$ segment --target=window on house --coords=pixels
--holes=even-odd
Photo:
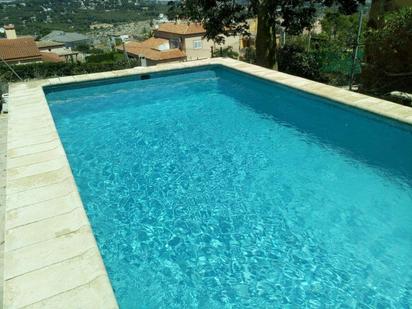
[[[169,40],[170,46],[171,49],[176,48],[181,48],[180,39],[178,38],[172,38]]]
[[[202,47],[202,41],[200,40],[194,40],[193,43],[193,48],[196,49],[201,49]]]

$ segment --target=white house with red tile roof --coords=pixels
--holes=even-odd
[[[125,42],[125,48],[128,56],[140,60],[142,66],[150,66],[155,65],[160,63],[173,62],[180,62],[186,60],[186,56],[184,52],[177,48],[171,48],[168,39],[154,38],[153,37],[141,42],[137,42],[133,41]],[[123,51],[123,47],[119,45],[118,50]]]
[[[42,54],[44,55],[48,53],[54,55],[47,55],[43,58],[45,59],[56,60],[52,62],[55,62],[69,62],[73,63],[78,61],[79,52],[73,51],[70,47],[66,47],[64,43],[57,42],[51,41],[36,41],[36,44]],[[57,60],[56,56],[61,59],[58,61]]]
[[[157,38],[161,38],[169,40],[171,47],[181,49],[186,55],[188,60],[195,60],[209,58],[211,57],[211,51],[212,47],[216,50],[221,47],[224,48],[231,46],[232,50],[239,53],[240,47],[240,36],[235,36],[225,37],[225,43],[221,45],[217,45],[211,40],[207,40],[205,37],[206,31],[200,23],[196,23],[183,21],[179,21],[174,23],[167,23],[159,24],[154,31],[154,36]]]
[[[57,55],[52,53],[45,55],[40,51],[32,37],[18,37],[15,30],[14,25],[8,25],[4,27],[6,34],[6,38],[0,40],[0,60],[8,63],[9,64],[22,64],[40,62],[60,62],[56,57]]]
[[[24,38],[6,39],[0,39],[0,57],[5,61],[10,64],[16,64],[34,62],[42,62],[42,55],[37,47],[33,38],[23,37]]]

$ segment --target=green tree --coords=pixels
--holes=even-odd
[[[412,92],[412,7],[405,7],[395,11],[387,13],[382,17],[374,19],[372,25],[369,29],[366,35],[366,43],[367,49],[366,62],[363,68],[361,78],[363,91],[379,94],[384,94],[394,90]]]
[[[334,41],[334,43],[343,46],[351,46],[356,36],[358,25],[359,16],[358,13],[349,15],[342,14],[334,9],[329,9],[325,11],[325,15],[321,20],[322,31],[321,35],[329,41]],[[363,19],[363,29],[365,29],[367,20]]]
[[[356,12],[359,3],[364,3],[364,0],[313,0],[309,1],[303,0],[251,0],[244,5],[232,0],[186,0],[177,4],[174,2],[170,4],[174,16],[185,17],[197,22],[202,22],[207,32],[206,37],[217,42],[223,41],[225,36],[236,34],[247,34],[248,28],[246,21],[247,17],[257,17],[258,23],[256,41],[256,63],[259,65],[272,68],[277,66],[277,55],[278,43],[276,40],[276,35],[281,27],[291,34],[296,34],[301,33],[304,28],[310,28],[313,23],[315,16],[317,7],[325,5],[328,6],[337,5],[342,13],[346,14]],[[175,8],[178,6],[180,11]]]
[[[348,15],[342,14],[334,8],[325,10],[323,18],[320,20],[322,27],[322,33],[312,36],[311,45],[311,52],[315,52],[321,64],[320,70],[323,80],[327,80],[331,84],[341,86],[348,84],[351,74],[353,54],[353,49],[356,43],[357,34],[359,23],[359,13]],[[363,51],[363,45],[361,44],[357,58],[354,63],[354,77],[357,83],[361,67],[358,59],[362,59]],[[366,29],[366,19],[364,17],[362,29]],[[360,41],[364,43],[363,32],[361,32]]]

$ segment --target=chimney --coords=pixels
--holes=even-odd
[[[15,26],[12,24],[8,24],[10,25],[5,25],[4,27],[7,40],[8,39],[16,39],[17,37],[15,29]]]

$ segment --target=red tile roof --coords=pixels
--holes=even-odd
[[[169,33],[181,35],[206,34],[206,31],[200,23],[192,23],[182,22],[180,23],[166,23],[160,24],[157,30],[156,31]]]
[[[151,38],[141,42],[129,42],[125,44],[132,43],[137,43],[133,45],[135,45],[139,44],[141,46],[147,48],[157,49],[158,50],[160,45],[167,44],[170,42],[167,39],[151,37]]]
[[[41,55],[39,50],[35,43],[34,38],[23,37],[25,38],[7,39],[0,39],[0,57],[7,61],[32,60],[41,60]]]
[[[185,53],[179,49],[175,48],[176,49],[171,49],[159,50],[159,46],[169,42],[168,40],[156,38],[151,38],[147,40],[142,42],[133,42],[133,41],[125,43],[126,51],[128,54],[138,56],[143,56],[148,59],[157,61],[168,60],[182,59],[186,57]],[[123,51],[123,47],[121,46],[117,49]]]

